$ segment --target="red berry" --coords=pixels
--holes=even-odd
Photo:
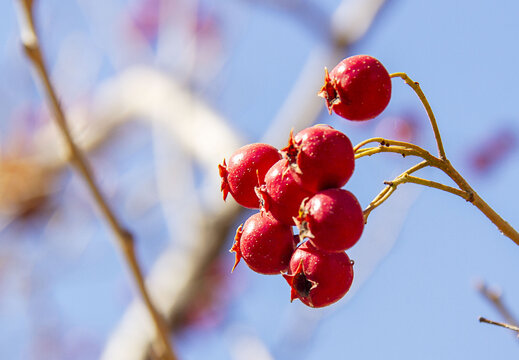
[[[265,182],[258,189],[258,194],[262,201],[262,209],[270,213],[278,220],[288,225],[295,225],[293,218],[297,217],[301,203],[304,199],[313,195],[313,192],[306,190],[298,183],[294,177],[294,173],[288,164],[287,160],[283,159],[275,163],[270,169],[265,176]]]
[[[341,132],[327,125],[316,125],[300,131],[294,138],[291,132],[288,146],[282,149],[290,164],[297,174],[296,179],[304,188],[314,192],[330,188],[339,188],[345,185],[350,178],[353,172],[355,163],[354,156],[354,151],[351,142],[347,136]]]
[[[227,165],[224,158],[223,164],[219,166],[219,172],[222,179],[221,186],[221,190],[223,193],[223,199],[225,200],[229,191],[238,204],[248,208],[259,208],[260,205],[259,200],[255,192],[255,187],[259,185],[263,180],[267,172],[273,164],[280,160],[281,156],[277,149],[270,145],[261,143],[247,144],[232,154]]]
[[[298,298],[306,305],[312,307],[322,307],[327,306],[339,300],[345,295],[350,288],[353,280],[353,264],[345,252],[335,253],[324,252],[317,249],[309,242],[305,242],[296,249],[290,261],[289,273],[283,275],[286,280],[291,287],[291,301]]]
[[[362,208],[353,194],[346,190],[342,189],[329,189],[317,193],[304,204],[297,219],[301,239],[307,236],[312,244],[322,251],[334,252],[338,252],[346,250],[353,246],[361,237],[364,225],[364,221]]]
[[[247,221],[238,228],[235,238],[235,242],[230,251],[236,253],[236,258],[233,271],[242,257],[249,267],[254,271],[263,274],[277,274],[287,271],[291,256],[295,249],[296,245],[291,226],[281,223],[269,214],[260,212],[251,216]]]
[[[367,55],[356,55],[342,60],[329,74],[325,68],[325,83],[319,93],[326,101],[329,112],[333,111],[337,114],[347,119],[359,121],[372,119],[380,114],[386,107],[390,101],[391,93],[391,79],[389,74],[382,64],[376,59]]]

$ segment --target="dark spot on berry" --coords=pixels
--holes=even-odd
[[[304,273],[299,273],[294,276],[293,286],[298,293],[301,297],[306,298],[308,297],[312,288],[314,284],[308,280]]]

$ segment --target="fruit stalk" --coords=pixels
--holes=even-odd
[[[401,73],[396,73],[390,74],[390,78],[398,77],[402,78],[415,92],[418,96],[422,103],[428,115],[430,122],[432,126],[438,149],[440,159],[444,160],[447,159],[438,126],[434,114],[430,105],[425,95],[421,89],[419,83],[414,81],[405,73],[399,72]]]
[[[496,225],[500,232],[519,245],[519,233],[482,199],[452,165],[447,159],[441,159],[432,155],[424,149],[413,144],[409,144],[381,138],[374,138],[365,140],[354,147],[356,151],[355,158],[357,159],[365,156],[369,156],[383,152],[389,152],[398,153],[404,156],[412,155],[422,158],[424,161],[412,167],[397,177],[392,181],[386,183],[387,187],[374,199],[364,211],[364,217],[366,222],[370,213],[388,199],[391,194],[395,191],[397,186],[403,183],[413,183],[439,189],[460,196],[478,208],[490,221]],[[428,180],[409,176],[412,173],[425,167],[434,167],[439,169],[451,178],[459,188],[458,189],[439,183]],[[378,142],[380,147],[362,148],[360,147],[371,142]]]

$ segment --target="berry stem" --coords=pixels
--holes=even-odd
[[[159,354],[162,358],[170,360],[176,359],[171,347],[163,320],[154,306],[145,284],[144,278],[136,257],[133,235],[123,227],[113,211],[108,204],[97,184],[89,163],[74,141],[68,127],[67,121],[49,76],[43,57],[34,23],[32,0],[18,0],[21,35],[21,40],[27,57],[30,61],[36,73],[38,79],[43,86],[43,90],[48,102],[56,123],[65,141],[68,152],[68,158],[85,182],[102,214],[108,223],[117,240],[118,244],[139,292],[149,312],[154,323],[161,347]]]
[[[378,143],[381,147],[398,146],[411,149],[424,154],[425,156],[428,152],[419,146],[411,143],[400,141],[387,139],[379,137],[367,139],[361,142],[354,147],[354,151],[357,152],[361,147],[365,145],[373,142]]]
[[[433,157],[429,153],[429,155],[419,151],[405,147],[399,146],[388,146],[390,147],[382,146],[374,147],[362,149],[358,150],[355,155],[355,160],[366,156],[370,156],[379,153],[385,152],[398,153],[404,156],[416,156],[426,160],[429,156]]]
[[[396,189],[395,182],[398,186],[400,183],[411,182],[443,190],[460,196],[475,206],[492,222],[497,226],[501,233],[508,237],[519,246],[519,233],[482,199],[452,165],[449,160],[438,158],[432,155],[424,149],[416,145],[380,138],[372,138],[364,141],[355,146],[356,151],[355,155],[355,159],[380,153],[385,152],[399,153],[403,156],[414,156],[421,157],[425,161],[417,165],[419,169],[428,166],[438,168],[453,180],[458,185],[459,189],[425,179],[409,177],[409,172],[412,168],[400,175],[377,196],[364,211],[365,222],[373,209],[381,205]],[[381,146],[361,149],[362,146],[371,142],[379,142]],[[401,180],[406,177],[409,180]]]
[[[434,188],[448,192],[461,197],[466,200],[469,201],[471,197],[471,194],[444,184],[429,180],[404,174],[404,175],[398,178],[391,182],[386,182],[387,185],[396,187],[399,185],[406,183],[412,183]]]
[[[398,73],[394,73],[389,76],[392,78],[399,77],[403,79],[415,92],[418,96],[427,112],[430,122],[432,126],[438,149],[440,159],[445,160],[447,159],[438,127],[437,122],[431,107],[428,101],[420,87],[419,83],[414,81],[405,73],[400,72]]]

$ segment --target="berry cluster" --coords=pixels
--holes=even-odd
[[[249,144],[237,150],[230,158],[228,165],[225,161],[219,166],[224,200],[229,192],[238,203],[246,207],[261,209],[238,228],[231,251],[236,253],[235,267],[242,258],[251,269],[262,274],[282,274],[291,287],[291,300],[298,298],[307,305],[313,307],[327,306],[343,297],[350,288],[353,278],[353,264],[345,252],[359,240],[364,226],[362,209],[353,194],[341,188],[350,178],[354,169],[354,152],[351,142],[345,134],[327,125],[317,125],[303,130],[296,135],[290,134],[288,145],[279,151],[268,144]],[[298,228],[298,236],[293,233],[294,225]]]
[[[353,263],[345,252],[360,239],[364,225],[363,212],[355,196],[342,188],[350,178],[354,169],[354,152],[351,142],[345,134],[327,125],[317,125],[303,130],[296,135],[290,134],[288,145],[279,151],[270,145],[259,143],[247,145],[237,150],[230,158],[228,164],[219,165],[224,201],[229,193],[242,206],[260,210],[238,228],[231,252],[237,253],[233,270],[242,258],[251,269],[262,274],[282,274],[291,288],[291,300],[298,298],[309,307],[324,307],[337,301],[347,293],[353,281]],[[343,60],[329,73],[325,69],[325,83],[319,93],[326,101],[328,109],[347,119],[357,121],[372,119],[380,114],[388,104],[391,96],[391,80],[387,71],[377,59],[366,55],[358,55]],[[292,230],[294,226],[299,230],[296,236]]]

